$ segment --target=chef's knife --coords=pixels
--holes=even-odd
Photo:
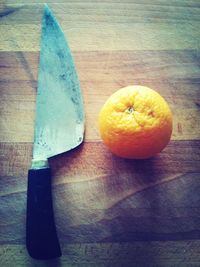
[[[52,12],[46,4],[43,13],[42,27],[40,57],[37,95],[36,104],[35,129],[32,166],[28,173],[27,206],[26,237],[26,243],[27,249],[31,257],[38,259],[49,259],[61,256],[61,251],[56,231],[53,212],[51,188],[51,172],[48,163],[48,158],[70,150],[78,146],[83,141],[84,135],[84,117],[83,104],[80,86],[74,63],[67,43],[61,28]]]

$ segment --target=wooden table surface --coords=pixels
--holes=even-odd
[[[0,266],[169,266],[200,266],[200,106],[200,0],[103,0],[47,1],[61,24],[73,54],[82,88],[86,113],[86,125],[85,142],[77,149],[51,159],[50,164],[53,170],[53,190],[54,206],[57,229],[63,253],[62,258],[47,263],[35,261],[28,256],[25,247],[25,232],[27,171],[30,166],[32,154],[35,101],[36,97],[40,33],[43,0],[27,1],[6,0],[0,4],[0,111],[0,245]],[[106,99],[119,88],[132,84],[151,86],[165,97],[174,114],[172,140],[163,152],[149,160],[126,160],[115,157],[104,146],[99,135],[97,120],[99,111]]]

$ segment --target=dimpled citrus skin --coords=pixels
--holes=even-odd
[[[99,114],[99,128],[102,139],[106,146],[115,154],[123,158],[138,159],[143,159],[151,157],[162,151],[169,141],[172,133],[172,114],[168,105],[164,99],[155,91],[147,87],[141,86],[129,86],[120,89],[110,96],[102,108]]]

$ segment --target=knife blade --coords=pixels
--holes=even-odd
[[[81,144],[84,138],[84,111],[83,100],[80,85],[75,66],[66,38],[58,22],[47,4],[45,4],[43,13],[40,52],[39,70],[36,103],[35,128],[34,135],[33,155],[32,164],[28,174],[27,201],[26,234],[26,246],[30,256],[37,259],[49,259],[61,256],[61,251],[55,225],[53,210],[51,186],[51,171],[48,162],[48,158],[70,150]]]

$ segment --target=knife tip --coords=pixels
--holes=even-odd
[[[47,3],[44,3],[44,12],[49,11],[50,11],[50,9]]]

